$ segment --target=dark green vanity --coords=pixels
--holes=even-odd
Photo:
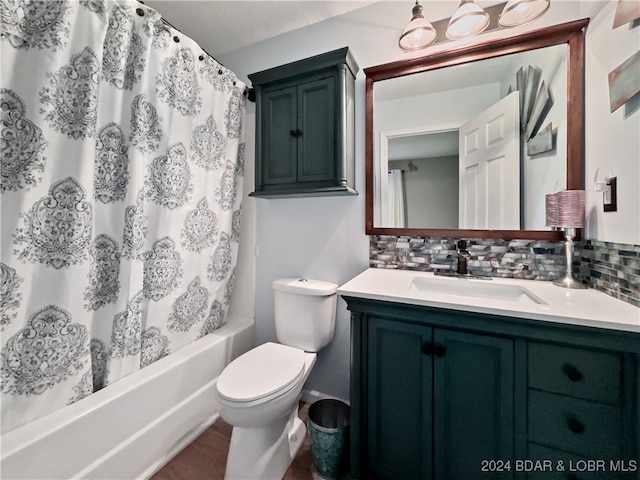
[[[352,351],[351,388],[351,474],[353,478],[397,480],[545,479],[640,479],[640,402],[639,383],[640,331],[624,331],[498,315],[442,308],[353,296],[341,291],[351,313]]]
[[[340,49],[249,75],[256,93],[256,171],[255,190],[250,196],[270,198],[297,196],[356,194],[354,187],[354,87],[358,66],[348,48]]]

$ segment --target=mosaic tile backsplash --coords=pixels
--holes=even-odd
[[[564,242],[553,242],[533,240],[470,239],[468,271],[474,275],[550,281],[563,277],[565,270]],[[619,299],[640,307],[640,246],[617,244],[593,241],[586,241],[576,244],[572,268],[575,274],[589,285]],[[424,271],[445,270],[456,270],[458,238],[407,237],[403,236],[370,236],[370,266],[374,268],[386,268]]]
[[[640,245],[619,244],[607,242],[594,241],[588,240],[581,245],[580,254],[580,275],[589,286],[640,308]]]

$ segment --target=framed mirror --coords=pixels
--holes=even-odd
[[[544,226],[544,194],[564,189],[584,188],[584,29],[589,22],[585,19],[529,32],[525,34],[364,69],[366,77],[366,234],[371,235],[399,235],[445,237],[562,240],[562,232],[552,231]]]

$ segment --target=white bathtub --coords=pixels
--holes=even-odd
[[[3,480],[104,479],[110,480],[148,478],[217,419],[218,415],[214,400],[215,383],[223,368],[233,359],[254,346],[253,321],[235,316],[217,331],[204,337],[137,372],[71,405],[3,435],[0,444],[1,457],[0,476]]]

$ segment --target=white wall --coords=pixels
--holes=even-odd
[[[566,56],[567,48],[564,44],[528,52],[527,56],[521,62],[525,65],[534,65],[542,70],[540,81],[545,83],[553,99],[553,105],[542,123],[541,129],[551,122],[556,132],[555,149],[532,156],[528,156],[526,141],[523,136],[522,155],[523,161],[522,165],[524,181],[521,193],[523,200],[523,223],[525,229],[538,230],[545,230],[545,195],[564,189],[566,182],[566,154],[567,130],[564,126],[567,121],[567,90],[566,86],[567,78],[567,64],[563,60]],[[515,85],[516,71],[512,71],[508,77]],[[508,85],[505,85],[504,92],[508,92]]]
[[[434,94],[421,95],[376,102],[374,114],[374,123],[375,139],[379,137],[378,132],[396,131],[398,130],[423,128],[427,131],[437,130],[443,125],[461,125],[496,102],[501,98],[499,84],[495,83],[439,92]]]
[[[247,202],[255,205],[256,242],[259,252],[255,265],[256,342],[275,340],[271,280],[281,276],[302,276],[343,283],[368,267],[368,238],[364,232],[364,105],[364,75],[361,69],[356,79],[356,186],[360,196],[269,200],[248,198]],[[625,118],[624,108],[612,115],[608,110],[607,74],[638,49],[638,28],[629,32],[628,25],[612,32],[612,17],[616,2],[564,2],[554,0],[548,13],[532,24],[506,31],[516,33],[594,15],[587,34],[587,141],[587,178],[591,179],[596,168],[602,164],[610,163],[620,182],[619,213],[603,214],[600,206],[591,216],[588,237],[604,241],[639,243],[640,221],[638,203],[639,178],[638,141],[639,112],[635,111]],[[350,47],[361,68],[428,54],[424,51],[410,54],[402,53],[397,46],[398,37],[409,18],[411,5],[406,2],[382,2],[221,56],[219,60],[246,82],[248,74],[345,46]],[[340,299],[338,307],[336,337],[332,344],[321,352],[307,387],[342,398],[349,398],[349,316],[344,302]],[[457,2],[431,2],[425,12],[435,20],[450,16]],[[246,164],[249,171],[254,161],[254,147],[247,142]],[[469,40],[432,47],[432,52],[474,42]],[[251,301],[253,293],[248,285],[246,292],[238,288],[235,295]],[[588,184],[588,205],[594,208],[597,198]],[[254,105],[248,104],[247,123],[255,122]],[[484,40],[506,35],[503,31],[483,35]],[[250,221],[247,214],[248,204],[242,221]]]
[[[458,229],[459,195],[459,180],[458,176],[459,164],[459,156],[446,156],[411,160],[417,169],[413,171],[409,168],[409,160],[399,160],[390,162],[390,168],[403,169],[404,173],[405,191],[408,228],[431,228]]]
[[[617,243],[640,244],[640,95],[636,95],[633,102],[610,113],[608,74],[640,49],[640,25],[632,29],[630,23],[612,30],[616,2],[610,2],[590,24],[587,32],[586,65],[586,166],[585,177],[587,220],[586,238]],[[609,172],[618,179],[618,211],[604,213],[602,194],[593,189],[597,170],[604,176]]]

